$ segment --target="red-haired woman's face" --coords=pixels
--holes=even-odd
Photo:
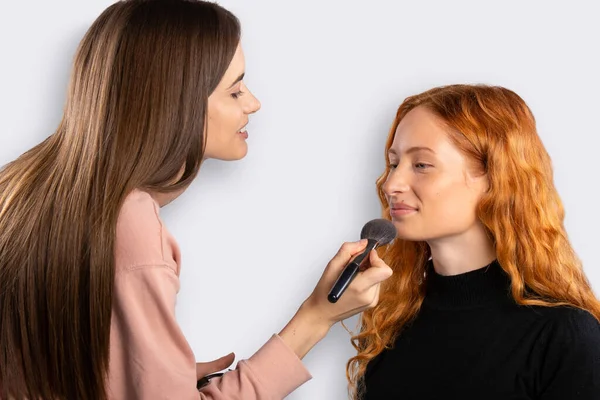
[[[462,152],[452,142],[441,120],[428,110],[422,107],[417,107],[409,112],[401,121],[397,128],[392,145],[389,150],[390,173],[382,188],[389,204],[392,221],[398,230],[398,237],[408,240],[428,241],[465,235],[478,231],[477,226],[476,208],[481,196],[488,187],[487,176],[479,174],[475,174]]]

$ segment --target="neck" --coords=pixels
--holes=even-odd
[[[448,276],[461,274],[481,268],[496,259],[496,252],[492,241],[488,236],[482,224],[478,222],[477,224],[467,231],[457,235],[432,240],[427,242],[430,248],[435,271],[440,275]]]
[[[178,191],[169,193],[151,192],[149,193],[151,196],[158,204],[161,208],[167,205],[173,201],[182,194],[185,190],[186,189],[183,189]]]
[[[187,188],[187,187],[174,192],[165,193],[157,192],[149,192],[152,198],[158,203],[161,208],[165,206],[170,203],[182,194]],[[183,175],[185,171],[185,165],[183,165],[177,175],[170,183],[173,184],[177,182]]]

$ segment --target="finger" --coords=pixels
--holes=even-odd
[[[368,239],[363,239],[357,242],[347,242],[343,244],[335,255],[330,262],[330,265],[337,267],[341,267],[345,265],[353,256],[359,253],[365,249],[368,243]]]
[[[225,369],[230,366],[233,362],[235,358],[235,353],[231,353],[227,355],[215,360],[208,362],[197,363],[196,366],[197,376],[202,377]]]
[[[379,301],[380,290],[380,284],[376,284],[375,286],[371,287],[371,293],[368,299],[365,299],[364,304],[346,312],[340,316],[340,320],[343,320],[366,310],[372,308],[377,305]]]
[[[372,308],[376,306],[378,304],[379,300],[380,293],[381,289],[381,285],[379,283],[375,285],[375,294],[371,303],[370,303],[368,308]]]
[[[381,263],[384,263],[382,259],[380,258],[376,249],[374,249],[370,252],[369,257],[369,261],[372,262],[379,263],[381,266]]]
[[[366,247],[368,243],[368,240],[364,239],[357,242],[347,242],[342,245],[336,254],[327,265],[320,281],[321,282],[326,281],[329,285],[339,275],[355,254],[362,252]]]
[[[233,352],[220,358],[209,362],[204,362],[196,364],[208,368],[212,368],[216,372],[224,369],[230,366],[233,362],[235,358],[235,354]]]
[[[393,270],[378,256],[376,251],[372,250],[369,255],[370,267],[360,273],[360,277],[358,277],[367,288],[370,287],[387,279],[393,274]]]

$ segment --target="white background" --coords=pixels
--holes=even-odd
[[[443,83],[485,83],[506,86],[525,98],[537,118],[540,134],[554,161],[556,183],[567,210],[566,227],[596,291],[600,290],[600,274],[595,256],[600,218],[598,205],[600,77],[598,6],[591,2],[505,1],[501,2],[461,1],[333,1],[229,0],[220,2],[241,18],[247,65],[247,84],[262,102],[263,108],[249,123],[249,154],[244,160],[232,163],[208,161],[190,190],[162,212],[167,225],[180,243],[183,255],[182,285],[178,300],[178,319],[200,362],[235,351],[238,359],[248,357],[285,324],[313,287],[329,259],[343,241],[356,240],[363,223],[381,214],[373,183],[384,167],[383,146],[397,107],[405,97]],[[53,132],[61,117],[72,57],[77,44],[90,24],[112,0],[32,0],[5,3],[0,10],[0,165],[11,160]],[[347,332],[338,324],[304,361],[315,378],[287,398],[292,399],[328,400],[346,398],[345,363],[353,353]],[[347,325],[355,327],[355,317]]]

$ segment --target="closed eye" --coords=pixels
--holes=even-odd
[[[430,167],[432,167],[432,165],[424,163],[415,163],[414,165],[416,169],[422,170],[426,169]]]

